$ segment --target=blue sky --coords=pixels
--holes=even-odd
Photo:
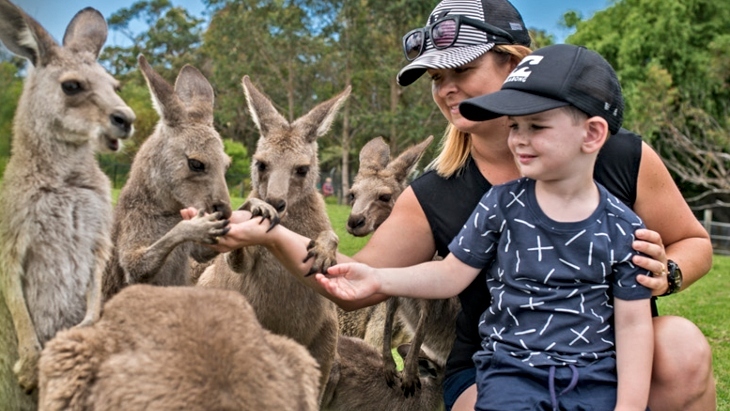
[[[135,1],[131,0],[11,0],[40,22],[58,41],[62,39],[66,26],[75,13],[85,7],[91,6],[97,9],[107,18],[113,13],[122,8],[131,6]],[[611,4],[612,0],[511,0],[522,15],[528,27],[542,29],[556,36],[557,42],[561,42],[571,33],[567,30],[560,27],[558,23],[565,12],[569,10],[575,10],[580,12],[584,18],[589,18],[594,13],[607,7]],[[171,0],[174,5],[182,6],[195,15],[201,16],[205,8],[201,0]],[[125,44],[125,38],[121,35],[110,32],[107,44]]]

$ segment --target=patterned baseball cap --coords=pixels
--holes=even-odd
[[[570,105],[574,106],[591,116],[601,116],[607,121],[611,134],[617,133],[622,125],[624,105],[620,84],[614,69],[601,55],[584,47],[566,44],[558,44],[539,49],[524,58],[506,79],[499,91],[481,96],[465,100],[459,106],[460,113],[469,120],[478,121],[490,120],[505,115],[517,116],[528,115]]]
[[[398,83],[402,86],[408,86],[425,73],[427,69],[445,69],[456,68],[466,64],[478,58],[498,44],[517,44],[529,47],[531,42],[529,33],[520,14],[508,0],[443,0],[435,8],[430,15],[426,25],[430,25],[448,16],[460,15],[498,27],[506,31],[512,36],[514,41],[504,38],[496,37],[469,25],[462,25],[455,43],[450,47],[439,50],[435,48],[430,38],[426,39],[425,47],[423,53],[400,71],[397,76]]]

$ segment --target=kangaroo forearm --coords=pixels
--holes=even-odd
[[[125,255],[121,261],[126,273],[130,276],[133,282],[144,282],[148,281],[159,271],[174,248],[181,244],[184,240],[173,234],[168,233],[150,246],[138,249]]]

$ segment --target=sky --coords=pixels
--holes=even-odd
[[[530,28],[542,29],[549,33],[554,35],[558,43],[562,42],[572,32],[559,26],[562,15],[569,10],[579,11],[585,20],[596,12],[609,6],[612,0],[510,0],[521,13],[526,24]],[[81,9],[91,6],[98,10],[107,18],[119,9],[131,6],[136,0],[11,0],[32,16],[43,25],[56,40],[61,41],[67,25],[73,16]],[[202,17],[205,7],[201,0],[171,0],[172,5],[185,7],[191,14]],[[125,45],[126,38],[121,34],[110,32],[107,41],[107,45]]]

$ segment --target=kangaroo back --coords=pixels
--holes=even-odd
[[[141,146],[134,160],[129,178],[121,192],[115,209],[113,236],[115,250],[104,280],[104,294],[107,299],[124,286],[133,283],[148,283],[158,285],[189,285],[190,256],[198,262],[208,261],[217,254],[201,244],[214,244],[216,236],[223,235],[231,209],[225,174],[231,160],[224,152],[222,140],[213,125],[213,89],[205,77],[196,69],[189,65],[182,68],[173,87],[151,68],[144,57],[139,55],[139,66],[146,80],[160,119],[154,132]],[[182,220],[180,209],[194,207],[210,214],[189,220]]]
[[[217,410],[316,410],[319,373],[316,362],[303,347],[288,338],[272,334],[261,327],[245,298],[236,292],[188,287],[154,287],[147,285],[134,285],[124,289],[106,304],[104,317],[93,327],[63,331],[47,345],[40,362],[41,377],[40,410],[100,411],[125,410],[189,410],[194,411]]]
[[[14,119],[12,153],[4,174],[0,198],[0,305],[0,403],[12,410],[34,408],[32,398],[24,394],[21,388],[32,389],[37,383],[37,361],[42,345],[59,330],[80,324],[89,325],[99,318],[101,307],[101,275],[110,254],[111,200],[109,180],[97,165],[95,154],[98,150],[117,151],[121,140],[131,136],[134,113],[117,94],[118,82],[96,61],[107,35],[106,21],[98,11],[88,8],[77,13],[67,27],[61,47],[39,23],[7,0],[0,0],[0,41],[12,52],[28,60],[28,72]]]
[[[419,353],[408,344],[398,346],[398,352],[403,358],[416,357],[418,365],[418,376],[422,389],[410,397],[404,397],[399,386],[389,386],[380,372],[382,368],[381,357],[376,349],[358,338],[342,337],[338,341],[338,357],[331,372],[322,406],[323,411],[375,411],[388,410],[411,411],[435,411],[443,409],[442,389],[443,367],[430,360],[424,353]]]

